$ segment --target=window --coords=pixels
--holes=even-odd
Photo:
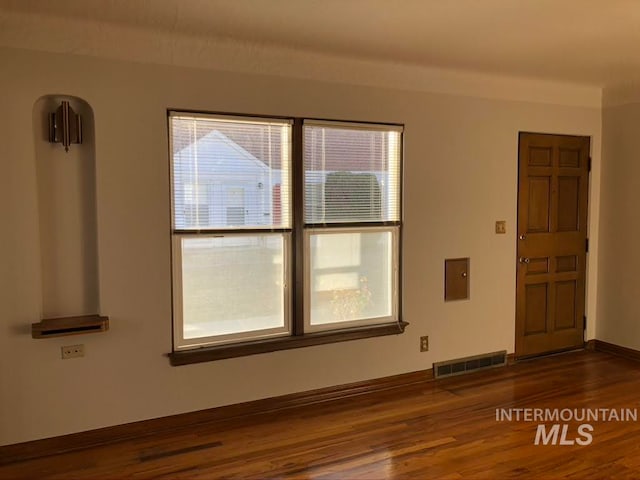
[[[197,351],[197,361],[391,333],[400,333],[406,324],[400,319],[401,149],[402,128],[394,125],[363,124],[294,119],[263,118],[169,112],[171,153],[174,352],[171,356],[173,364],[185,363]]]
[[[360,124],[340,124],[333,122],[305,121],[303,125],[304,142],[305,246],[305,331],[309,332],[397,321],[400,206],[400,129],[387,126]]]
[[[174,341],[176,349],[228,343],[290,334],[289,258],[291,253],[290,177],[291,165],[291,123],[287,121],[186,115],[173,112],[170,116],[171,146],[171,170],[173,178],[173,217]]]

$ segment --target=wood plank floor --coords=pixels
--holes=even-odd
[[[0,478],[57,479],[90,479],[148,478],[163,479],[271,478],[373,479],[384,478],[456,479],[463,478],[503,479],[508,478],[640,478],[640,422],[591,422],[593,440],[590,445],[534,445],[538,422],[496,421],[496,409],[527,408],[571,409],[640,408],[640,364],[600,352],[581,351],[519,363],[513,366],[392,389],[386,391],[263,415],[199,425],[147,437],[65,454],[12,463],[0,468]],[[579,422],[569,422],[569,438],[575,438]]]

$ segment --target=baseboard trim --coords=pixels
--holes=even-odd
[[[108,427],[72,434],[0,447],[0,465],[20,462],[36,458],[52,456],[93,447],[107,445],[135,438],[140,438],[170,430],[189,429],[197,425],[228,421],[249,416],[267,414],[296,407],[305,406],[388,390],[428,383],[434,380],[432,368],[419,371],[285,395],[209,409]],[[507,355],[507,366],[515,363],[513,353]]]
[[[325,402],[433,381],[433,369],[429,369],[414,372],[308,391],[181,414],[109,427],[61,436],[0,447],[0,465],[19,462],[31,459],[50,456],[118,442],[134,438],[138,438],[164,431],[188,428],[198,425],[230,420],[240,417],[270,413],[291,408]]]
[[[599,340],[591,340],[587,342],[587,349],[603,352],[622,357],[627,359],[636,361],[640,361],[640,351],[633,349],[606,342]],[[593,342],[590,349],[590,342]]]

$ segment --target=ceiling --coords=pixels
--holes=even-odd
[[[566,81],[602,87],[640,80],[640,0],[55,0],[0,0],[0,11],[29,15],[49,15],[104,24],[112,23],[182,35],[190,35],[237,41],[249,44],[282,46],[303,51],[427,66]]]

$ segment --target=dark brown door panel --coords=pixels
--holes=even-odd
[[[580,347],[583,343],[585,296],[586,252],[590,139],[586,137],[525,133],[521,133],[519,139],[517,280],[516,293],[516,356],[523,357]]]

